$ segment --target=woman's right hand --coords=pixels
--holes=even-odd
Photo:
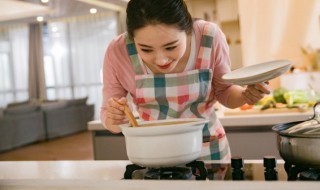
[[[124,106],[121,105],[127,105],[127,99],[124,97],[123,97],[119,99],[117,98],[110,98],[108,101],[107,107],[106,120],[105,122],[108,130],[114,133],[120,133],[121,131],[121,130],[118,125],[128,123],[128,120],[124,112]],[[114,100],[115,99],[119,102],[115,102]]]

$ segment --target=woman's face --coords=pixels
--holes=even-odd
[[[187,34],[183,31],[178,30],[178,28],[174,26],[162,24],[158,24],[154,25],[149,25],[139,29],[134,32],[134,39],[136,48],[140,56],[145,64],[155,73],[169,73],[173,71],[176,67],[181,59],[184,55],[186,51],[187,38]]]

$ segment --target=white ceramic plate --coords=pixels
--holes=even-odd
[[[281,75],[289,70],[292,64],[290,61],[286,60],[278,60],[274,61],[266,62],[250,66],[237,69],[229,73],[225,74],[222,78],[224,80],[231,83],[239,85],[248,85],[262,83],[268,81]]]

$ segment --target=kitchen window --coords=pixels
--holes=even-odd
[[[44,67],[46,90],[48,100],[78,98],[88,96],[88,103],[95,104],[95,118],[98,118],[102,97],[102,90],[101,71],[105,52],[110,42],[117,34],[117,16],[116,12],[111,11],[98,14],[82,16],[49,21],[43,24],[43,45]],[[28,25],[23,25],[25,26],[0,28],[0,107],[4,107],[8,104],[14,102],[24,101],[29,99],[28,90],[28,74],[29,32]]]

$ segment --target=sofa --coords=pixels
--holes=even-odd
[[[75,99],[65,100],[34,102],[27,101],[9,104],[5,109],[0,109],[0,152],[6,151],[36,142],[57,138],[87,130],[87,122],[93,120],[94,116],[94,105],[87,104],[87,97]]]
[[[27,105],[12,106],[5,109],[1,110],[2,114],[0,116],[0,151],[4,151],[19,147],[28,144],[39,141],[42,141],[46,139],[46,135],[44,123],[44,113],[40,110],[38,106],[26,104]]]
[[[60,101],[46,104],[42,105],[42,109],[44,112],[44,120],[46,131],[46,139],[52,139],[68,135],[78,132],[82,131],[87,130],[87,122],[93,120],[94,116],[94,105],[86,105],[87,98],[79,98],[81,99],[76,99],[64,101]]]

